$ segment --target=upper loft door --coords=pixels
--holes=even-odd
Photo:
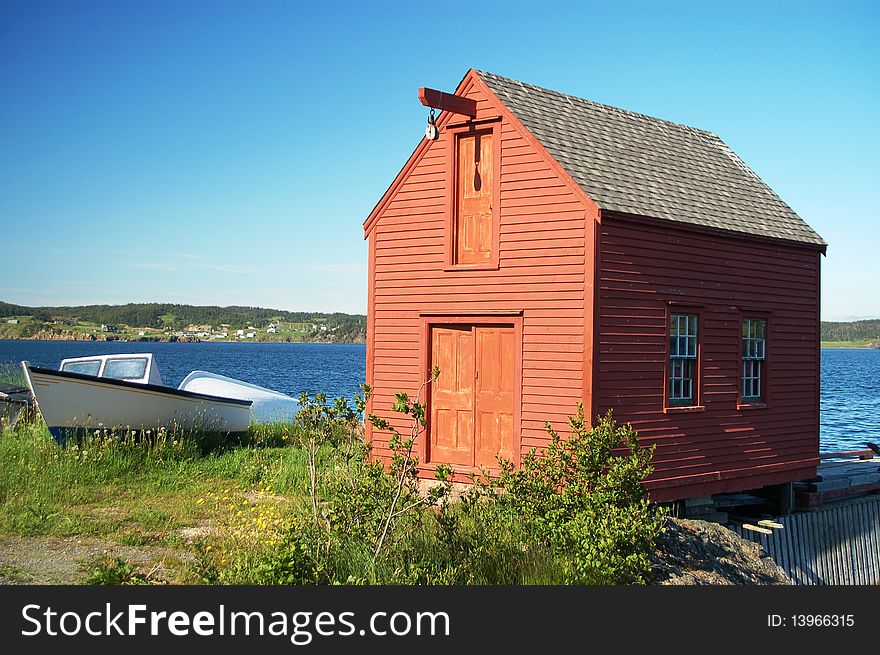
[[[480,132],[458,137],[457,168],[457,219],[455,264],[489,264],[492,260],[493,228],[492,199],[494,182],[493,145],[493,132]]]

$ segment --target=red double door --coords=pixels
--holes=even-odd
[[[451,325],[433,327],[431,331],[431,361],[440,371],[440,377],[432,383],[430,432],[428,462],[473,467],[495,467],[499,456],[510,460],[513,454],[515,366],[515,332],[513,326]]]

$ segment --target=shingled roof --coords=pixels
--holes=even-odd
[[[596,203],[604,210],[646,216],[751,235],[825,246],[825,241],[786,204],[714,133],[612,107],[477,70],[483,81]]]

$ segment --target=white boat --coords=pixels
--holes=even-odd
[[[55,440],[64,444],[68,437],[84,430],[130,430],[141,432],[160,428],[235,433],[245,432],[250,422],[251,400],[217,396],[163,386],[152,353],[102,355],[64,360],[59,371],[34,366],[27,362],[22,363],[27,382],[42,416]]]
[[[252,401],[251,414],[253,421],[263,423],[284,421],[291,422],[300,408],[299,401],[293,397],[256,385],[221,375],[205,371],[192,371],[179,385],[178,389],[227,398],[238,398]]]

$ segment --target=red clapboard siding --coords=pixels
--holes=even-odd
[[[815,465],[818,452],[818,309],[819,253],[808,248],[717,235],[605,216],[601,225],[599,274],[597,391],[594,396],[594,410],[600,414],[611,408],[617,420],[632,422],[645,443],[656,443],[655,471],[647,485],[654,499],[662,500],[748,489],[799,479],[805,469]],[[664,412],[667,345],[666,308],[671,301],[700,311],[701,412]],[[768,322],[767,408],[738,409],[740,319],[751,311],[765,311]]]
[[[429,144],[421,157],[397,179],[370,232],[371,265],[368,349],[368,382],[375,388],[369,411],[392,421],[402,433],[410,424],[389,410],[395,393],[403,390],[413,396],[427,374],[429,340],[424,332],[424,314],[472,315],[477,323],[505,311],[508,315],[491,318],[499,325],[510,325],[517,315],[522,374],[515,380],[518,428],[513,437],[514,459],[549,440],[544,425],[548,419],[563,433],[568,419],[584,396],[590,369],[584,342],[592,342],[591,325],[584,317],[592,306],[592,241],[596,212],[569,180],[563,179],[544,152],[508,116],[499,103],[476,79],[464,82],[456,93],[477,100],[477,120],[502,118],[495,133],[500,140],[498,268],[487,270],[448,270],[446,262],[448,206],[447,152],[450,133],[441,121],[440,139]],[[379,457],[387,457],[387,434],[371,431],[369,436]],[[462,122],[462,116],[452,116],[452,122]]]

